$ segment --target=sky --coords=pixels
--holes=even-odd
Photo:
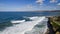
[[[60,10],[60,0],[0,0],[0,11],[30,11],[43,10]]]

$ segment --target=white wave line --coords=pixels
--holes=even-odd
[[[38,17],[37,19],[36,17],[36,21],[34,18],[34,21],[31,21],[25,22],[22,24],[14,25],[16,26],[9,27],[6,29],[1,33],[0,34],[23,34],[27,31],[33,30],[32,29],[33,27],[40,22],[41,22],[46,18],[44,17]]]

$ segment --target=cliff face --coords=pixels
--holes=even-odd
[[[60,34],[60,16],[52,16],[54,17],[49,17],[48,20],[47,24],[48,30],[47,28],[46,34]]]

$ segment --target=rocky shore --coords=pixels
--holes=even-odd
[[[55,16],[51,17],[48,17],[47,28],[48,26],[48,28],[45,34],[60,34],[60,16]]]

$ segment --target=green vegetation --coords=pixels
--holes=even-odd
[[[60,34],[60,16],[53,16],[55,17],[51,17],[50,20],[53,27],[53,30],[57,32],[54,34]]]
[[[51,24],[56,27],[60,27],[60,16],[53,16],[55,17],[51,17],[50,22],[51,20]]]

